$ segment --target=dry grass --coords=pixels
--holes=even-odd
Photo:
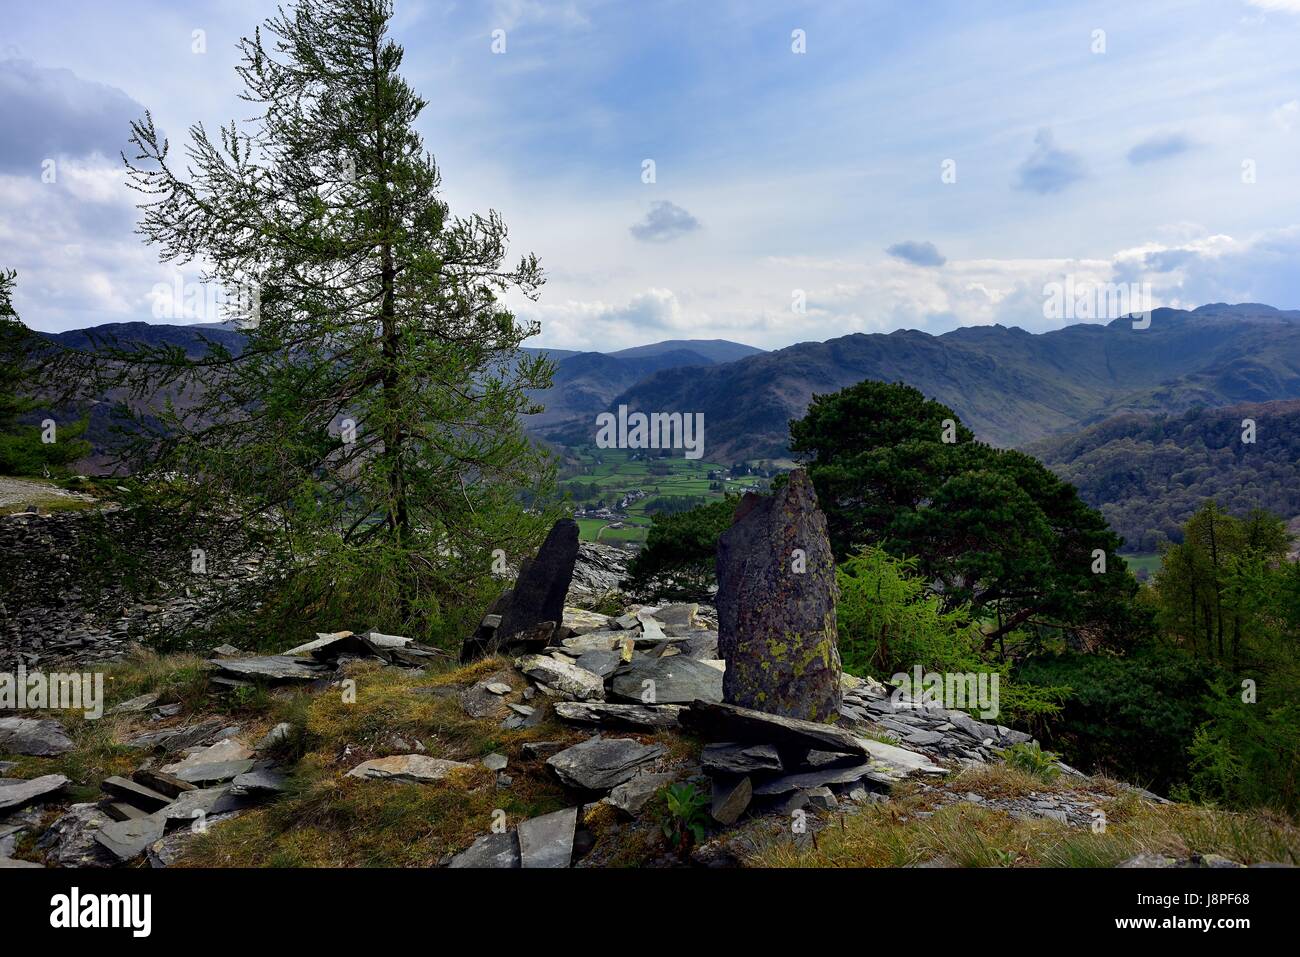
[[[1044,819],[1019,820],[1005,811],[964,802],[937,807],[928,818],[916,814],[936,806],[933,796],[912,795],[846,815],[818,832],[816,843],[774,829],[752,835],[747,864],[762,867],[905,867],[931,863],[965,867],[1112,867],[1143,851],[1184,858],[1193,853],[1218,854],[1247,865],[1264,861],[1300,863],[1300,830],[1286,821],[1262,813],[1232,813],[1185,805],[1152,805],[1129,791],[1118,796],[1105,802],[1106,826],[1100,833]],[[1017,797],[1027,785],[996,767],[966,774],[952,787],[993,797]],[[1037,791],[1043,791],[1042,783],[1031,778]]]
[[[570,805],[563,789],[540,760],[524,759],[519,748],[527,741],[554,740],[578,742],[586,735],[548,721],[530,729],[501,730],[498,719],[475,720],[465,715],[453,691],[505,667],[498,657],[434,675],[356,662],[343,673],[356,682],[356,702],[346,704],[338,688],[282,699],[274,718],[295,725],[291,746],[301,752],[289,793],[274,804],[218,825],[192,843],[182,866],[319,866],[323,867],[434,866],[447,855],[461,851],[491,828],[495,811],[504,811],[509,824]],[[454,773],[442,782],[423,784],[360,780],[344,777],[347,770],[370,757],[418,751],[417,741],[430,756],[471,763],[496,750],[510,758],[511,787],[497,789],[493,773],[479,766]],[[515,676],[513,686],[522,690],[524,679]],[[429,692],[444,687],[446,695]]]

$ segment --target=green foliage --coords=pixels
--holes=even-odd
[[[986,648],[981,631],[972,624],[968,606],[946,612],[924,578],[916,573],[917,560],[895,558],[880,548],[870,546],[841,563],[836,572],[840,593],[837,605],[838,640],[843,667],[851,674],[885,676],[908,673],[919,664],[923,672],[998,675],[999,720],[1036,729],[1057,713],[1068,688],[1026,685],[1011,679],[1008,665],[997,662]]]
[[[666,809],[662,822],[662,829],[672,848],[681,853],[688,851],[692,844],[702,842],[705,836],[706,810],[710,802],[709,796],[692,783],[677,783],[665,788]]]
[[[1295,815],[1300,809],[1300,705],[1293,700],[1272,707],[1242,702],[1239,688],[1220,687],[1209,702],[1210,720],[1197,729],[1189,750],[1189,779],[1182,793],[1194,800],[1231,807],[1271,807]]]
[[[27,394],[32,381],[32,368],[39,341],[20,321],[13,306],[12,295],[16,280],[16,271],[0,269],[0,474],[21,475],[65,476],[70,474],[69,466],[90,453],[90,445],[81,439],[88,426],[88,419],[57,424],[53,442],[43,442],[43,427],[21,421],[40,407],[40,403]]]
[[[1211,500],[1188,521],[1180,544],[1169,547],[1151,592],[1163,633],[1172,645],[1220,673],[1213,690],[1203,698],[1204,717],[1189,740],[1189,768],[1182,792],[1195,798],[1235,807],[1269,806],[1300,814],[1300,638],[1300,565],[1286,557],[1291,540],[1282,520],[1256,509],[1242,519],[1231,517]]]
[[[841,560],[862,545],[875,544],[897,556],[916,555],[922,575],[942,585],[942,603],[948,611],[968,604],[975,615],[990,622],[985,641],[991,645],[1022,626],[1049,625],[1085,635],[1091,644],[1123,644],[1145,628],[1132,602],[1138,586],[1115,553],[1121,543],[1097,512],[1083,504],[1072,487],[1063,483],[1031,456],[978,443],[951,410],[905,385],[866,381],[831,395],[816,396],[803,420],[791,421],[792,450],[804,457],[828,523],[833,549]]]
[[[1182,646],[1213,660],[1242,665],[1255,658],[1254,664],[1286,668],[1293,657],[1297,636],[1275,612],[1284,609],[1288,580],[1283,570],[1290,540],[1283,521],[1262,511],[1252,511],[1243,521],[1225,514],[1214,501],[1206,503],[1187,523],[1181,544],[1167,548],[1154,588],[1162,630]]]
[[[1164,542],[1183,542],[1183,526],[1208,498],[1216,500],[1228,514],[1243,516],[1256,507],[1285,516],[1300,515],[1300,402],[1290,400],[1225,408],[1194,408],[1176,416],[1130,413],[1113,418],[1066,438],[1042,442],[1028,448],[1065,480],[1077,486],[1082,499],[1099,508],[1111,527],[1124,537],[1127,548],[1154,553]],[[1256,419],[1257,441],[1250,445],[1242,443],[1242,418]]]
[[[1165,645],[1148,644],[1125,656],[1068,652],[1040,656],[1023,663],[1015,672],[1020,684],[1070,688],[1058,718],[1048,722],[1048,733],[1039,737],[1066,755],[1071,764],[1162,790],[1186,778],[1189,745],[1196,730],[1207,718],[1205,699],[1215,675],[1213,668]]]
[[[425,104],[399,73],[404,51],[388,36],[393,5],[385,0],[297,0],[241,42],[243,95],[261,114],[215,135],[195,124],[185,163],[176,164],[149,114],[133,126],[130,184],[144,195],[140,231],[165,260],[210,262],[204,278],[228,292],[227,319],[240,323],[247,337],[238,353],[214,340],[198,356],[172,345],[99,343],[89,356],[96,391],[121,388],[136,397],[173,396],[164,408],[132,409],[133,436],[124,457],[136,473],[177,475],[172,508],[197,516],[189,540],[207,549],[253,525],[273,532],[278,594],[262,595],[266,630],[340,617],[434,641],[469,618],[496,548],[518,556],[536,545],[559,509],[526,508],[524,501],[545,501],[555,476],[552,458],[524,435],[520,417],[538,410],[529,393],[549,387],[553,364],[519,348],[539,327],[519,320],[502,303],[509,294],[535,298],[544,278],[535,256],[506,263],[507,228],[496,213],[455,218],[440,195],[441,175],[415,128]]]
[[[718,539],[731,524],[737,499],[730,497],[677,514],[656,514],[653,518],[646,545],[629,564],[628,593],[652,599],[692,599],[707,598],[711,587],[716,586],[716,552]]]
[[[836,610],[841,660],[846,671],[856,674],[889,675],[909,670],[919,662],[926,670],[963,672],[981,670],[982,637],[971,624],[966,609],[944,611],[938,598],[928,591],[926,580],[915,572],[918,564],[916,558],[895,558],[881,548],[869,546],[840,564],[837,573],[840,595]]]
[[[706,499],[702,496],[656,496],[645,503],[644,509],[645,513],[650,515],[661,514],[677,514],[689,511],[704,504]]]
[[[1006,763],[1013,768],[1046,782],[1054,781],[1060,774],[1058,754],[1042,750],[1037,741],[1013,745],[1003,750],[1001,754]]]

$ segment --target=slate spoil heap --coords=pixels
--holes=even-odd
[[[1090,827],[1105,790],[1066,766],[1082,786],[1006,797],[959,792],[946,784],[949,773],[998,761],[1001,749],[1031,740],[1022,732],[916,701],[875,681],[841,674],[835,640],[833,568],[810,486],[797,472],[772,500],[743,502],[719,552],[718,610],[697,604],[631,605],[615,616],[566,605],[580,552],[572,523],[557,523],[537,557],[522,566],[517,584],[466,640],[461,656],[504,655],[459,677],[422,682],[455,667],[447,655],[380,632],[325,634],[280,654],[251,656],[219,647],[208,663],[210,688],[219,694],[266,687],[335,694],[352,675],[389,675],[416,695],[433,695],[505,746],[481,757],[442,748],[436,737],[384,735],[385,743],[354,754],[350,743],[333,757],[338,782],[349,788],[461,788],[474,767],[475,794],[511,788],[518,775],[542,776],[568,806],[525,820],[483,820],[481,836],[437,863],[454,868],[557,868],[619,864],[618,853],[639,835],[662,839],[662,791],[686,783],[707,800],[707,837],[690,855],[698,866],[729,866],[742,861],[749,838],[763,829],[790,837],[795,819],[812,835],[831,821],[891,799],[900,786],[929,795],[931,808],[961,802],[1081,829]],[[119,866],[144,858],[155,868],[175,864],[198,834],[276,798],[286,787],[294,728],[284,723],[256,735],[219,716],[184,715],[152,692],[113,706],[119,745],[141,755],[133,772],[104,777],[99,801],[71,802],[69,778],[59,772],[8,778],[18,763],[0,759],[0,867]],[[54,761],[77,747],[64,726],[48,717],[0,717],[0,754]],[[1132,866],[1183,866],[1186,862],[1151,857]],[[665,848],[661,863],[682,863]]]

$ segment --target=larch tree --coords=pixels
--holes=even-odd
[[[136,415],[135,436],[125,455],[135,470],[166,477],[206,514],[269,530],[288,564],[282,584],[293,605],[428,637],[461,625],[483,590],[496,548],[512,554],[535,542],[551,517],[523,506],[521,491],[534,502],[552,487],[554,464],[523,432],[521,417],[537,409],[529,393],[549,387],[553,364],[519,348],[539,327],[518,320],[503,300],[511,292],[534,300],[544,279],[535,255],[506,263],[507,230],[498,213],[454,218],[440,195],[440,172],[414,126],[426,104],[399,74],[404,51],[389,37],[389,0],[299,0],[240,42],[242,99],[258,108],[254,119],[211,132],[195,124],[183,164],[176,163],[149,113],[132,125],[133,156],[124,156],[131,186],[144,194],[139,231],[167,263],[197,264],[204,282],[226,291],[225,316],[244,330],[247,340],[237,349],[211,342],[198,357],[169,346],[100,347],[99,386],[116,385],[136,397],[167,396]]]

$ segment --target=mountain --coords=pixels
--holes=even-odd
[[[597,413],[607,408],[611,400],[630,384],[663,370],[714,365],[713,359],[691,349],[681,348],[631,356],[590,352],[574,354],[557,362],[551,389],[533,392],[533,398],[546,406],[545,412],[529,417],[528,426],[537,429],[561,421],[579,419],[592,422]],[[645,347],[655,351],[655,346]]]
[[[1078,434],[1031,444],[1025,448],[1078,488],[1082,499],[1101,511],[1111,526],[1126,539],[1126,551],[1151,552],[1164,540],[1180,541],[1183,523],[1210,497],[1238,517],[1253,508],[1262,508],[1289,520],[1300,515],[1300,401],[1290,400],[1209,409],[1195,408],[1178,415],[1126,413],[1087,428]],[[1243,422],[1247,418],[1255,423],[1254,443],[1243,442]]]
[[[535,429],[558,422],[588,422],[627,386],[657,372],[676,368],[711,366],[731,355],[751,355],[760,350],[723,340],[671,340],[628,349],[617,354],[525,347],[525,353],[546,355],[557,363],[552,388],[533,393],[533,398],[546,407],[545,411],[528,419],[528,427]],[[110,324],[59,333],[42,334],[50,340],[70,348],[93,349],[97,340],[114,339],[123,346],[135,344],[180,346],[191,358],[206,352],[207,342],[215,342],[238,354],[245,340],[242,332],[229,323],[177,325],[135,322]],[[92,408],[87,437],[98,450],[106,447],[110,434],[112,406],[125,395],[105,395]],[[104,457],[96,454],[84,467],[94,470],[105,463]]]
[[[626,349],[608,354],[622,358],[640,358],[658,355],[678,350],[685,350],[693,352],[707,359],[712,363],[726,363],[757,354],[761,354],[764,350],[743,344],[721,339],[717,340],[670,340]]]
[[[1001,446],[1017,446],[1074,430],[1125,411],[1176,413],[1192,407],[1300,398],[1300,311],[1285,312],[1257,304],[1211,304],[1194,310],[1154,309],[1149,328],[1136,330],[1128,317],[1105,324],[1080,324],[1038,334],[999,325],[963,328],[937,336],[917,331],[851,335],[819,343],[803,343],[708,368],[668,368],[637,382],[609,402],[645,411],[703,412],[706,425],[706,455],[715,461],[787,456],[788,421],[803,414],[814,393],[829,393],[864,380],[903,381],[953,408],[980,438]]]

